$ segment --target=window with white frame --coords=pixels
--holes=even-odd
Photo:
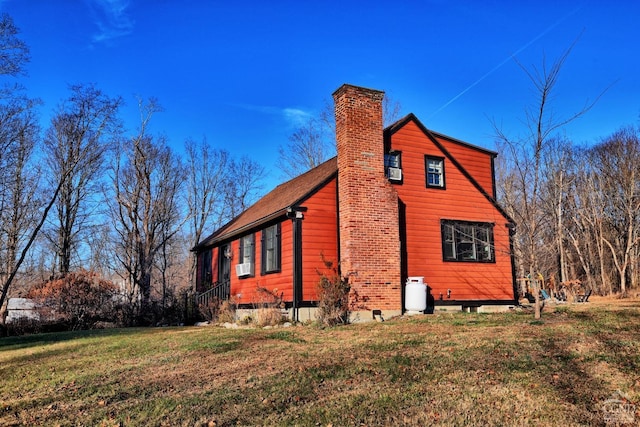
[[[279,223],[263,229],[262,234],[262,274],[266,274],[270,273],[279,272],[281,268],[281,262],[280,258],[281,246],[280,225]]]
[[[240,239],[239,260],[239,264],[245,265],[244,272],[249,272],[245,276],[250,276],[254,275],[255,255],[255,236],[252,232],[252,234],[245,236]]]
[[[490,223],[483,223],[462,221],[442,220],[441,225],[442,236],[443,258],[446,261],[489,262],[495,262],[495,255],[493,237],[493,229],[494,225]]]
[[[441,157],[425,156],[426,182],[426,187],[445,188],[444,162],[444,158]]]

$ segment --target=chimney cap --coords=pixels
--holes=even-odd
[[[349,90],[353,90],[359,92],[363,92],[370,96],[380,98],[380,99],[384,96],[385,92],[380,90],[372,89],[364,87],[348,84],[345,83],[338,88],[332,95],[335,98],[343,92]]]

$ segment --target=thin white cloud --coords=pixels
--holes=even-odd
[[[312,117],[310,113],[298,108],[283,108],[271,106],[264,106],[244,104],[235,104],[236,107],[269,115],[278,116],[284,119],[288,124],[290,126],[295,128],[300,126]]]
[[[292,125],[297,127],[301,125],[305,122],[308,121],[311,116],[309,113],[300,109],[292,108],[286,108],[282,110],[286,120]]]
[[[87,0],[94,15],[94,22],[98,28],[98,32],[92,36],[92,41],[96,43],[106,42],[129,34],[133,31],[134,21],[129,15],[127,10],[130,4],[130,0]]]

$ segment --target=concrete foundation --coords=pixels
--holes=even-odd
[[[426,314],[424,312],[410,311],[403,312],[400,310],[366,310],[350,312],[349,323],[360,323],[376,321],[385,321],[402,315],[409,316]],[[514,309],[515,305],[484,305],[476,307],[472,306],[454,305],[446,305],[441,306],[434,306],[433,313],[444,312],[452,313],[457,312],[480,313],[496,313],[507,312]],[[317,320],[317,307],[306,307],[298,309],[298,321],[302,323],[313,322]],[[236,312],[236,321],[242,321],[249,317],[255,319],[256,315],[257,309],[238,309]],[[284,321],[293,321],[294,317],[293,309],[281,309]]]

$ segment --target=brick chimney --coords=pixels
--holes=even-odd
[[[349,278],[352,289],[357,292],[358,298],[356,310],[401,310],[401,270],[398,199],[397,194],[385,177],[382,104],[384,92],[345,84],[334,92],[337,150],[341,274]]]

